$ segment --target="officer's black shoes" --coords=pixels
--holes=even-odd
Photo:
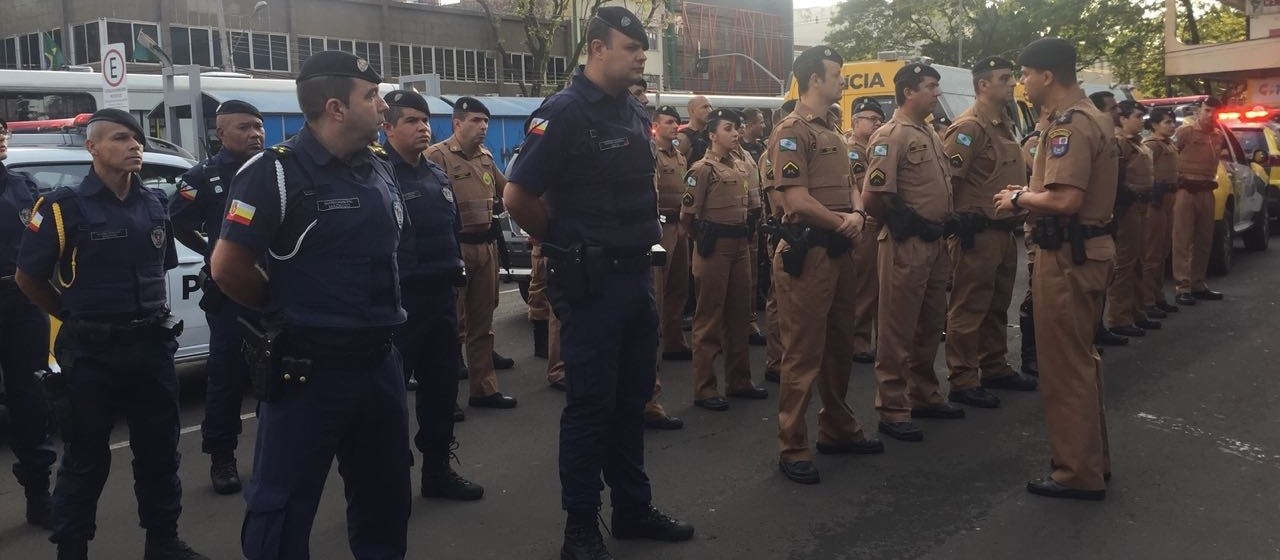
[[[1034,356],[1029,357],[1023,356],[1020,368],[1022,372],[1030,376],[1037,377],[1039,376],[1038,362]]]
[[[26,520],[28,524],[39,526],[48,530],[52,530],[54,526],[52,503],[49,493],[45,491],[43,492],[31,492],[26,495]]]
[[[1153,306],[1163,312],[1170,313],[1176,313],[1181,310],[1175,305],[1170,304],[1166,302],[1158,302]]]
[[[875,354],[871,352],[857,352],[852,356],[853,361],[857,363],[870,364],[874,364],[875,360]]]
[[[1140,320],[1135,322],[1134,326],[1144,330],[1160,330],[1163,324],[1158,321],[1151,320]]]
[[[499,392],[496,392],[490,395],[481,397],[473,396],[469,398],[469,406],[481,408],[508,409],[515,408],[519,402],[514,397],[506,396]]]
[[[1109,329],[1109,331],[1115,335],[1123,337],[1137,338],[1138,337],[1145,337],[1145,330],[1135,325],[1127,325],[1125,326],[1120,326]]]
[[[614,560],[613,556],[609,553],[600,534],[595,511],[591,512],[589,518],[584,514],[570,513],[565,530],[565,535],[560,557],[561,560]]]
[[[1059,483],[1047,475],[1045,478],[1027,482],[1026,487],[1027,491],[1033,494],[1053,498],[1064,498],[1094,501],[1101,501],[1105,499],[1106,490],[1085,490],[1070,488]]]
[[[1114,329],[1109,330],[1104,328],[1098,331],[1095,335],[1094,345],[1103,346],[1125,346],[1129,344],[1129,339],[1122,335]]]
[[[790,480],[800,484],[818,484],[820,480],[819,472],[813,462],[809,461],[785,462],[780,460],[779,465],[779,471]]]
[[[1154,306],[1147,307],[1144,311],[1146,315],[1149,319],[1168,319],[1168,314],[1157,307],[1153,305]]]
[[[690,524],[671,517],[652,506],[638,510],[626,510],[614,508],[612,514],[612,533],[613,537],[620,540],[629,539],[648,539],[675,542],[689,540],[694,535],[694,527]]]
[[[981,380],[982,387],[988,389],[997,389],[1019,391],[1035,391],[1038,387],[1038,380],[1033,377],[1013,372],[1008,375]]]
[[[1197,305],[1198,299],[1189,293],[1178,293],[1175,298],[1175,302],[1179,305],[1189,306],[1193,306]]]
[[[216,493],[223,495],[234,494],[241,491],[242,485],[241,480],[238,474],[237,463],[234,456],[215,456],[212,461],[210,469],[210,475],[213,488]]]
[[[766,369],[764,375],[764,379],[769,382],[776,383],[780,383],[780,372],[777,370]]]
[[[913,422],[894,422],[890,423],[881,421],[878,425],[878,431],[883,434],[901,441],[914,442],[924,441],[924,434]]]
[[[684,423],[681,419],[664,414],[664,416],[648,418],[645,421],[645,426],[652,429],[665,430],[679,430],[684,427]]]
[[[419,383],[416,377],[410,377],[406,382],[406,390],[410,392],[417,391],[419,387]]]
[[[455,405],[453,415],[453,419],[455,423],[465,421],[466,417],[465,414],[459,405],[455,401]]]
[[[727,411],[729,408],[729,401],[723,397],[717,396],[706,399],[700,399],[694,401],[695,406],[713,411]]]
[[[965,417],[965,413],[964,409],[948,404],[944,404],[940,406],[912,408],[911,415],[914,418],[954,419],[961,419]]]
[[[1195,291],[1190,294],[1197,300],[1216,301],[1224,300],[1224,295],[1223,293],[1205,289],[1207,290]]]
[[[500,355],[496,351],[492,351],[491,354],[493,364],[495,370],[509,370],[514,368],[515,364],[514,360]]]
[[[61,542],[57,544],[57,560],[88,560],[87,547],[87,542]]]
[[[980,408],[987,408],[992,409],[1000,407],[1000,398],[981,387],[974,387],[967,389],[952,390],[948,398],[951,402],[964,404]],[[913,409],[913,417],[917,416]]]
[[[883,443],[879,439],[873,438],[864,438],[854,442],[828,444],[818,441],[815,446],[818,452],[825,455],[844,454],[857,454],[866,455],[883,453],[885,449]]]
[[[748,342],[750,346],[766,346],[767,342],[766,336],[757,331],[756,331],[749,334]]]
[[[548,321],[544,320],[538,321],[539,320],[531,321],[533,326],[534,356],[539,358],[548,359]]]
[[[692,361],[692,350],[688,349],[684,350],[674,351],[664,351],[662,355],[664,361]]]
[[[144,553],[144,560],[209,560],[207,557],[194,551],[184,542],[175,535],[161,536],[154,536],[148,532]]]
[[[446,471],[439,473],[429,473],[424,468],[421,483],[421,495],[425,498],[441,498],[458,501],[473,501],[481,499],[484,494],[484,488],[462,477],[450,468],[446,467]]]
[[[728,392],[726,396],[737,398],[760,400],[767,399],[769,395],[768,390],[762,387],[757,386],[745,391],[740,391]]]

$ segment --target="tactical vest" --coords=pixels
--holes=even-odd
[[[461,266],[454,226],[456,213],[453,192],[446,174],[436,165],[427,165],[431,178],[420,180],[411,185],[401,181],[401,199],[406,210],[397,257],[401,279],[417,275],[442,276],[455,273]]]

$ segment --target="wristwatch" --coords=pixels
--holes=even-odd
[[[1019,204],[1018,199],[1027,191],[1023,190],[1015,191],[1011,196],[1010,201],[1014,209],[1020,211],[1025,209]]]

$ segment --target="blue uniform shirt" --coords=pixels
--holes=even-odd
[[[33,205],[38,196],[37,187],[34,181],[26,174],[8,170],[0,161],[0,276],[10,276],[15,273],[22,233],[31,219]]]
[[[519,184],[533,195],[545,197],[549,215],[549,241],[563,246],[576,242],[612,248],[631,247],[649,247],[662,238],[653,179],[656,159],[650,138],[651,122],[643,106],[625,91],[611,97],[585,77],[580,66],[568,87],[553,95],[534,113],[519,157],[509,170],[509,180]]]
[[[78,186],[60,188],[39,199],[22,239],[17,268],[34,278],[51,281],[62,293],[60,317],[87,319],[98,317],[142,316],[167,308],[166,271],[178,265],[172,230],[165,208],[165,198],[161,191],[143,187],[138,174],[133,174],[131,189],[122,201],[91,170]]]
[[[177,191],[168,204],[170,215],[176,231],[203,231],[207,236],[211,254],[214,243],[219,238],[223,219],[225,215],[227,192],[236,173],[244,162],[225,149],[221,149],[216,155],[193,167],[180,178]]]
[[[347,161],[335,158],[306,127],[294,138],[251,158],[233,179],[220,238],[241,245],[257,255],[265,255],[265,268],[270,280],[264,318],[269,323],[300,327],[343,328],[371,328],[396,326],[406,319],[400,301],[396,254],[403,211],[392,169],[381,149],[362,149]],[[287,200],[286,210],[282,212],[282,198]]]
[[[424,156],[416,164],[405,161],[387,142],[383,147],[389,158],[399,186],[406,213],[397,254],[400,277],[405,280],[417,276],[441,277],[454,275],[463,267],[456,235],[462,228],[449,178],[441,168]]]

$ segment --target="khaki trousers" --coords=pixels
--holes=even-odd
[[[1144,236],[1142,263],[1142,302],[1145,307],[1150,307],[1158,303],[1167,303],[1163,290],[1166,274],[1165,267],[1172,245],[1172,197],[1167,195],[1161,207],[1149,206]]]
[[[915,237],[899,242],[882,231],[878,256],[879,296],[875,373],[877,384],[876,408],[882,421],[890,423],[910,421],[910,409],[944,406],[946,402],[940,392],[940,385],[933,365],[946,319],[946,285],[950,271],[950,258],[942,241],[926,242]]]
[[[882,225],[873,218],[868,218],[866,226],[861,234],[855,241],[854,251],[855,275],[854,285],[855,295],[854,322],[854,352],[871,353],[875,348],[875,341],[873,333],[878,303],[878,283],[877,264],[879,245],[878,238]]]
[[[692,332],[693,352],[693,385],[695,401],[720,396],[714,369],[714,362],[717,356],[723,355],[726,391],[730,393],[750,391],[753,387],[751,380],[748,347],[748,335],[750,326],[749,267],[748,243],[746,238],[722,238],[717,240],[712,252],[707,258],[695,252],[692,264],[697,301],[694,315]]]
[[[461,254],[466,268],[467,284],[458,290],[457,304],[460,335],[465,354],[470,384],[470,397],[484,397],[498,392],[498,382],[492,359],[494,343],[493,316],[498,297],[497,288],[498,274],[497,250],[494,241],[480,244],[460,243]]]
[[[1212,192],[1192,192],[1180,188],[1176,193],[1173,204],[1173,230],[1172,234],[1173,270],[1177,294],[1207,290],[1205,280],[1213,237],[1214,221],[1214,198]]]
[[[1115,239],[1115,258],[1113,280],[1107,291],[1107,305],[1105,323],[1108,328],[1114,328],[1133,325],[1137,322],[1147,319],[1142,301],[1143,286],[1142,269],[1142,260],[1145,250],[1143,244],[1146,234],[1147,204],[1139,202],[1133,204],[1118,224]]]
[[[981,380],[1006,376],[1014,373],[1007,361],[1007,340],[1008,310],[1012,301],[1013,287],[1017,272],[1018,250],[1013,233],[990,229],[974,235],[974,248],[964,250],[958,238],[948,240],[948,251],[953,264],[952,288],[947,318],[945,353],[951,389],[955,391],[978,387]]]
[[[663,234],[661,244],[667,254],[667,265],[654,271],[655,297],[659,314],[661,346],[664,352],[679,352],[689,350],[681,329],[681,323],[683,308],[688,296],[690,265],[690,251],[686,235],[679,235],[677,224],[669,223],[662,226]]]

